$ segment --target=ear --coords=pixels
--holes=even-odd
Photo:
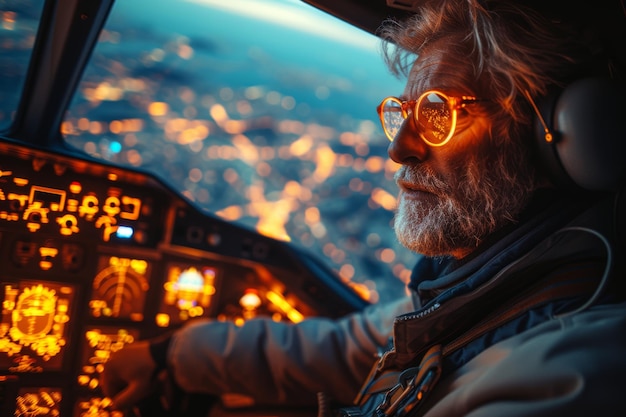
[[[595,191],[615,191],[624,186],[626,177],[626,84],[607,79],[591,78],[576,81],[558,93],[550,94],[537,105],[553,137],[551,141],[547,140],[544,128],[538,117],[535,123],[536,137],[543,166],[557,187],[574,189],[579,188]]]

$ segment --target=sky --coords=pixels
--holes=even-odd
[[[377,51],[378,43],[374,37],[359,29],[351,27],[342,22],[338,19],[299,0],[265,0],[261,1],[255,0],[232,0],[228,1],[218,0],[185,0],[191,3],[209,6],[214,9],[250,17],[276,25],[281,25],[289,29],[308,33],[318,37],[330,39],[334,42],[342,42],[353,48],[361,48],[372,51]]]

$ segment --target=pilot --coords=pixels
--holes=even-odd
[[[623,210],[623,169],[606,164],[599,171],[619,174],[595,179],[593,170],[571,164],[553,145],[585,140],[600,148],[624,154],[624,129],[618,122],[624,109],[623,86],[618,81],[622,57],[613,56],[611,42],[623,42],[603,36],[592,6],[582,20],[530,11],[518,3],[495,0],[442,0],[425,2],[417,14],[402,22],[385,22],[379,34],[385,39],[384,58],[393,72],[407,76],[406,88],[399,96],[384,99],[377,110],[389,141],[389,157],[401,165],[396,176],[399,192],[395,229],[398,239],[409,249],[425,255],[414,268],[409,296],[390,305],[376,306],[337,320],[314,318],[292,325],[257,318],[240,327],[228,322],[198,321],[164,338],[134,343],[113,356],[106,366],[102,387],[117,408],[129,408],[150,393],[156,375],[165,371],[184,392],[203,392],[238,404],[305,405],[328,399],[337,405],[331,415],[521,416],[553,416],[626,415],[626,359],[626,310],[619,240],[624,237],[614,221]],[[615,0],[615,10],[603,17],[624,27],[624,11]],[[559,134],[544,109],[556,108],[565,131]],[[392,334],[393,344],[376,358]],[[582,128],[591,138],[577,134]],[[550,146],[545,157],[541,146]]]

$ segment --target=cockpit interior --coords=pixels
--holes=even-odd
[[[278,321],[298,322],[309,316],[340,317],[404,290],[416,257],[397,244],[391,230],[395,189],[392,179],[395,166],[385,158],[387,142],[377,123],[375,107],[382,96],[401,89],[399,81],[386,72],[377,48],[376,29],[383,19],[411,14],[412,1],[252,1],[182,0],[152,1],[104,0],[0,0],[0,297],[3,306],[0,324],[0,415],[55,417],[120,416],[107,410],[99,386],[99,374],[111,353],[136,340],[158,336],[200,317],[241,322],[264,314]],[[312,21],[286,36],[281,28],[300,19]],[[256,37],[268,39],[264,47],[250,44]],[[324,41],[309,45],[311,35]],[[358,50],[346,58],[344,48]]]
[[[283,75],[293,78],[278,87],[270,85],[264,72],[292,58],[273,58],[272,44],[263,47],[223,42],[230,27],[271,12],[283,20],[295,6],[326,14],[304,3],[272,2],[243,13],[249,2],[225,8],[217,2],[169,1],[139,20],[134,18],[153,6],[152,2],[32,0],[0,3],[0,81],[3,85],[0,95],[0,236],[2,317],[0,327],[0,414],[16,416],[108,416],[99,387],[99,373],[111,353],[136,340],[153,337],[202,317],[239,322],[264,314],[278,321],[297,322],[311,315],[338,317],[377,301],[376,287],[362,279],[349,280],[356,273],[341,269],[342,253],[332,255],[334,236],[327,236],[326,257],[339,257],[336,266],[288,236],[300,234],[308,241],[326,234],[315,193],[329,193],[327,179],[339,157],[346,172],[355,163],[371,177],[380,164],[385,142],[381,141],[379,156],[368,156],[366,133],[373,125],[374,111],[362,120],[347,120],[340,132],[337,120],[324,120],[325,100],[308,108],[297,70],[287,68]],[[311,68],[318,97],[337,96],[347,101],[351,92],[325,84],[325,78],[340,78],[327,69]],[[373,185],[354,177],[352,188],[363,189],[360,199],[365,206]],[[392,212],[380,201],[371,212],[385,212],[377,224],[388,224]],[[282,152],[283,171],[297,171],[290,175],[270,173]],[[385,246],[375,231],[369,231],[372,245]],[[248,206],[248,224],[235,217]],[[224,18],[234,19],[218,26],[207,21]],[[291,231],[284,230],[285,218],[291,215]],[[403,285],[395,276],[395,292]],[[380,198],[393,194],[379,189]],[[345,222],[348,214],[335,216]]]

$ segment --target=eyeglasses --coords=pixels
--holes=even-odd
[[[438,147],[446,144],[454,134],[456,127],[458,110],[469,104],[473,104],[481,100],[471,96],[451,97],[437,90],[430,90],[425,92],[416,100],[404,101],[394,97],[386,97],[377,108],[382,126],[388,139],[393,142],[397,136],[406,118],[412,113],[419,128],[419,135],[430,146]]]

